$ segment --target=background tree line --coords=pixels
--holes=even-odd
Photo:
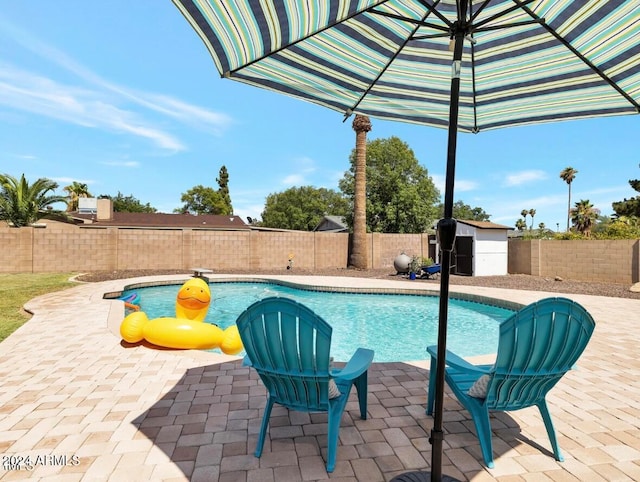
[[[428,172],[418,161],[409,146],[397,137],[367,141],[366,188],[366,227],[369,232],[417,233],[426,231],[443,213],[440,194]],[[349,228],[353,227],[354,188],[356,153],[354,148],[349,157],[350,167],[338,184],[339,190],[306,186],[295,187],[268,195],[260,224],[266,227],[300,230],[313,230],[325,215],[343,216]],[[571,184],[579,171],[567,166],[559,175],[569,186],[568,217],[569,231],[556,234],[541,223],[534,229],[535,209],[523,210],[515,227],[524,232],[527,228],[527,217],[531,215],[531,223],[525,236],[551,238],[640,238],[640,195],[613,203],[614,216],[602,217],[589,200],[580,200],[571,207]],[[52,208],[55,203],[66,202],[66,212],[77,211],[80,198],[93,197],[86,184],[75,181],[63,188],[66,195],[55,194],[60,185],[52,180],[41,178],[30,184],[23,174],[19,179],[8,174],[0,174],[0,218],[17,227],[28,225],[57,213]],[[233,207],[229,190],[229,175],[227,169],[223,164],[216,179],[218,189],[198,184],[181,195],[182,206],[173,211],[181,213],[233,215]],[[118,191],[115,196],[104,194],[97,197],[112,199],[115,212],[157,212],[156,208],[135,198],[132,194],[127,196]],[[470,206],[458,200],[454,207],[454,218],[487,221],[491,218],[482,208]],[[628,180],[631,187],[640,194],[640,179]]]
[[[525,209],[521,211],[522,218],[517,220],[515,224],[516,229],[523,232],[527,229],[527,216],[531,215],[531,224],[525,237],[529,238],[558,239],[580,239],[584,238],[605,239],[629,239],[640,238],[640,196],[612,203],[614,214],[610,217],[600,215],[600,210],[594,207],[589,199],[582,199],[571,206],[571,186],[579,171],[569,166],[561,171],[559,177],[568,184],[567,230],[563,233],[555,232],[549,229],[542,223],[538,224],[538,229],[534,231],[534,217],[536,213],[535,209]],[[640,180],[628,180],[630,185],[635,191],[640,193]]]
[[[366,142],[366,223],[368,232],[401,233],[420,233],[431,227],[434,221],[443,216],[443,207],[440,201],[440,194],[428,172],[419,162],[408,145],[396,136],[385,139],[377,139]],[[266,227],[300,230],[311,230],[318,225],[325,214],[344,217],[348,228],[353,229],[354,215],[356,152],[354,148],[349,157],[350,168],[338,182],[339,190],[335,190],[310,186],[292,187],[282,192],[268,194],[263,212],[261,224]],[[480,207],[473,208],[459,200],[454,206],[454,216],[463,219],[487,221],[490,216]]]

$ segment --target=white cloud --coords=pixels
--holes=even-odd
[[[296,172],[288,175],[283,178],[281,182],[282,185],[293,186],[302,186],[310,183],[307,178],[309,174],[311,174],[317,171],[316,163],[312,158],[303,156],[292,159],[291,163],[296,167]]]
[[[70,184],[74,182],[83,183],[89,185],[94,184],[97,182],[95,180],[77,179],[78,178],[66,177],[52,177],[51,179],[60,184]]]
[[[216,135],[221,135],[225,129],[235,122],[231,117],[226,114],[213,111],[189,104],[168,96],[162,95],[148,94],[148,101],[139,96],[134,99],[138,103],[153,110],[174,118],[186,124],[195,125],[207,130],[211,130]]]
[[[31,33],[16,26],[0,18],[0,27],[9,34],[11,40],[40,57],[72,73],[79,79],[99,88],[91,93],[91,97],[106,97],[115,98],[110,103],[115,104],[131,103],[164,115],[185,124],[197,127],[220,136],[224,130],[233,123],[233,119],[228,115],[190,104],[166,95],[137,91],[111,82],[95,73],[49,43],[41,41]],[[134,135],[150,139],[163,148],[173,150],[181,150],[185,147],[178,140],[167,134],[144,123],[139,119],[127,119],[124,110],[120,110],[120,119],[106,119],[104,124],[89,122],[89,126],[103,126],[112,121],[111,127]],[[102,109],[95,105],[87,104],[87,98],[78,99],[76,89],[67,86],[63,91],[56,89],[56,99],[55,106],[64,108],[62,113],[55,115],[51,110],[54,106],[42,104],[40,109],[30,111],[69,121],[73,120],[64,115],[70,108],[84,105],[88,111],[98,114]],[[36,92],[22,92],[21,96],[29,100],[32,109]],[[40,77],[43,86],[50,88],[57,86],[51,81]],[[113,105],[110,113],[114,115],[119,109]],[[44,90],[44,97],[51,97],[52,92]],[[36,74],[23,73],[22,76],[29,75],[33,78],[38,78]],[[78,124],[89,119],[76,119]],[[0,70],[4,70],[7,66],[0,65]]]
[[[528,170],[507,174],[504,183],[505,186],[518,186],[527,183],[546,179],[548,176],[544,171],[538,170]]]
[[[134,112],[122,109],[114,105],[99,92],[61,84],[49,79],[0,63],[0,104],[16,109],[42,115],[85,127],[102,129],[131,134],[150,140],[162,148],[174,151],[185,149],[182,143],[172,135],[154,127]]]
[[[105,161],[100,163],[108,166],[119,167],[132,168],[136,168],[140,167],[140,163],[137,161]]]
[[[476,190],[478,187],[478,183],[475,181],[466,180],[462,179],[456,179],[454,186],[455,193],[466,192]],[[444,196],[446,180],[444,175],[430,175],[436,187]]]
[[[301,186],[305,184],[306,182],[305,177],[301,174],[291,174],[287,176],[281,181],[281,184],[289,186]]]

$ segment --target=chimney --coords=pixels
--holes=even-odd
[[[103,199],[97,199],[97,215],[96,219],[99,223],[99,221],[111,221],[113,218],[113,203],[111,199],[105,198]]]

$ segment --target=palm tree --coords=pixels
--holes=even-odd
[[[16,227],[26,226],[35,222],[46,214],[46,208],[57,202],[65,202],[67,197],[49,194],[58,188],[58,183],[42,177],[30,185],[22,173],[21,179],[5,174],[0,174],[0,218]]]
[[[521,212],[521,214],[523,217],[525,225],[525,229],[526,227],[526,219],[529,214],[529,210],[523,209]]]
[[[367,116],[360,115],[356,115],[352,127],[356,133],[356,161],[354,177],[355,178],[354,195],[354,208],[353,229],[351,254],[349,264],[356,268],[363,269],[367,269],[369,264],[368,260],[366,220],[366,154],[367,134],[372,128],[370,120]]]
[[[567,231],[568,233],[570,224],[569,224],[571,213],[571,184],[575,178],[578,171],[571,167],[567,167],[560,172],[560,178],[565,181],[568,185],[568,201],[567,222]]]
[[[78,211],[79,198],[83,198],[92,197],[91,193],[88,190],[87,184],[74,181],[71,184],[63,188],[64,191],[68,193],[67,210],[69,212]]]
[[[526,221],[522,219],[518,219],[515,224],[516,229],[519,231],[523,231],[526,227]]]
[[[533,229],[534,221],[534,217],[536,213],[536,210],[534,209],[530,209],[529,211],[529,215],[530,215],[532,220],[531,223],[531,228],[529,229]]]
[[[599,214],[599,210],[592,205],[589,200],[581,200],[575,203],[575,207],[571,211],[571,218],[575,229],[581,233],[589,237],[592,228]]]

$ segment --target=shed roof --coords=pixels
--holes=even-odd
[[[457,220],[457,222],[461,223],[475,227],[479,229],[492,229],[509,230],[514,229],[511,227],[494,223],[487,221],[463,220]]]

